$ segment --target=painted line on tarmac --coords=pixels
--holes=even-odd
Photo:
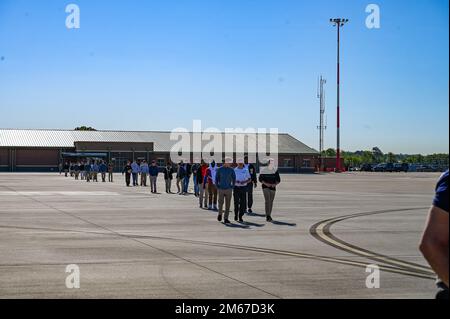
[[[116,192],[102,191],[0,191],[0,196],[116,196],[121,195]]]
[[[384,255],[353,245],[338,238],[331,233],[331,226],[344,220],[360,217],[380,214],[423,209],[428,209],[428,207],[416,207],[412,208],[394,209],[359,213],[341,216],[321,221],[311,226],[310,233],[317,239],[327,244],[340,250],[344,251],[379,262],[397,267],[405,270],[423,274],[427,274],[434,277],[434,273],[429,267],[414,263],[394,258]]]
[[[256,252],[279,255],[301,258],[312,259],[320,261],[336,263],[364,268],[368,267],[368,263],[341,258],[323,256],[299,252],[257,247],[218,243],[190,240],[171,238],[165,237],[125,234],[121,235],[141,238],[143,238],[175,241],[200,245],[212,246]],[[435,276],[429,274],[391,266],[387,265],[379,265],[379,268],[385,271],[395,273],[426,279],[435,279]]]
[[[54,210],[82,221],[121,237],[128,238],[157,250],[161,251],[192,264],[218,274],[266,293],[275,297],[279,297],[269,292],[233,277],[228,276],[220,272],[190,260],[158,247],[153,246],[139,240],[138,238],[158,239],[167,240],[172,240],[188,242],[194,244],[198,244],[245,250],[249,250],[257,252],[275,254],[302,258],[306,258],[355,266],[367,268],[367,263],[331,257],[313,255],[294,252],[254,247],[243,246],[195,241],[185,240],[173,238],[150,236],[144,236],[120,233],[104,226],[92,222],[86,219],[58,208],[52,206],[35,198],[31,195],[26,195],[22,194],[23,197],[29,198]],[[425,272],[412,269],[405,269],[402,267],[398,268],[387,265],[379,265],[380,269],[390,272],[397,273],[420,278],[431,279],[435,278],[430,271]],[[341,217],[341,219],[345,219],[360,216],[366,214],[372,214],[386,212],[390,211],[380,211],[378,212],[374,212],[354,214]],[[9,187],[5,187],[16,193],[21,193]]]
[[[98,224],[74,214],[52,206],[50,204],[43,202],[32,196],[28,195],[23,195],[24,197],[46,206],[51,209],[57,212],[81,221],[101,229],[109,233],[119,237],[125,238],[166,254],[190,264],[195,267],[197,267],[215,274],[259,291],[270,296],[274,298],[282,299],[282,297],[277,295],[257,286],[245,281],[209,267],[200,263],[177,254],[162,248],[152,245],[137,238],[129,237],[125,236],[118,232],[105,226]],[[17,191],[10,187],[4,186],[6,188],[12,191],[17,192]]]
[[[324,262],[335,263],[363,268],[367,267],[369,263],[342,258],[330,257],[292,251],[281,250],[265,248],[230,244],[215,242],[200,241],[167,237],[144,235],[129,233],[109,232],[87,231],[66,229],[62,229],[31,227],[25,227],[10,225],[0,225],[0,228],[10,228],[36,230],[59,232],[70,232],[88,234],[103,235],[110,236],[119,235],[120,237],[132,239],[141,239],[168,241],[180,242],[180,243],[232,249],[242,250],[261,253],[306,259],[310,259]],[[435,276],[434,276],[387,265],[379,265],[380,269],[388,272],[426,279],[435,279]]]

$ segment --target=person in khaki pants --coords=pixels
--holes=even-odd
[[[148,164],[144,159],[140,165],[141,178],[140,182],[140,186],[142,186],[146,187],[147,185],[147,176],[149,173],[149,166]]]
[[[108,165],[108,180],[109,182],[113,182],[113,176],[114,166],[112,162],[111,161]]]
[[[233,160],[230,158],[226,158],[224,165],[217,170],[215,182],[218,190],[218,200],[219,208],[218,221],[222,221],[222,215],[223,215],[225,225],[230,223],[229,219],[230,208],[231,204],[232,192],[236,182],[236,177],[235,172],[230,166]],[[223,206],[225,202],[225,211],[223,211]]]
[[[268,167],[262,167],[261,172],[259,176],[259,180],[262,185],[262,188],[265,201],[265,210],[266,218],[267,222],[273,222],[272,215],[273,204],[276,193],[276,187],[281,181],[279,173],[275,165],[273,159],[269,159]]]
[[[206,171],[205,176],[206,174],[206,186],[208,202],[208,210],[212,210],[217,211],[217,188],[215,184],[215,179],[217,171],[217,166],[214,160],[210,163],[210,164]]]
[[[171,187],[173,176],[174,171],[171,164],[169,162],[164,169],[163,172],[164,173],[165,187],[166,193],[170,194],[171,193]]]

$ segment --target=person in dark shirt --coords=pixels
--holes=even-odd
[[[194,193],[195,197],[198,197],[199,195],[199,183],[197,179],[198,177],[198,172],[200,168],[200,164],[196,162],[195,161],[191,168],[192,175],[193,177],[194,189]]]
[[[90,182],[91,178],[91,165],[89,161],[87,161],[84,166],[84,170],[86,178],[86,181],[89,182]]]
[[[176,177],[177,193],[181,195],[184,193],[182,191],[183,189],[182,181],[183,181],[186,174],[185,173],[183,161],[179,161],[181,162],[178,164]]]
[[[64,166],[63,167],[65,175],[65,177],[68,177],[68,173],[70,168],[70,166],[68,162],[65,162]]]
[[[74,164],[74,174],[75,180],[78,180],[79,178],[80,169],[80,165],[78,162]]]
[[[159,168],[155,160],[152,160],[151,164],[149,167],[150,183],[151,189],[151,193],[157,194],[157,178],[159,174]]]
[[[189,163],[185,163],[184,165],[183,163],[183,170],[185,175],[184,175],[182,187],[182,193],[183,195],[187,195],[189,192],[189,187],[190,177],[192,173],[191,166]]]
[[[108,168],[108,167],[104,161],[102,160],[99,165],[99,171],[101,175],[102,181],[102,182],[106,182],[106,175]]]
[[[253,189],[257,187],[257,176],[255,164],[249,163],[248,155],[244,157],[245,163],[245,165],[249,172],[251,177],[251,181],[248,183],[247,198],[247,213],[251,214],[252,213],[253,199]]]
[[[197,171],[197,176],[196,180],[198,185],[199,193],[199,207],[207,209],[208,207],[208,194],[207,189],[206,176],[208,168],[208,166],[202,158],[201,163],[201,164],[198,170]]]
[[[436,299],[448,299],[449,295],[449,214],[449,196],[448,185],[449,171],[447,170],[440,178],[435,189],[435,195],[428,215],[428,219],[426,225],[420,244],[419,248],[425,258],[436,273],[438,277],[437,283],[438,291],[436,295]]]
[[[84,161],[82,161],[79,166],[81,178],[81,180],[84,180],[85,176],[85,165]]]
[[[122,173],[122,175],[125,174],[125,178],[127,187],[131,186],[130,185],[130,181],[132,172],[131,162],[129,161],[127,161],[127,163],[124,167]]]
[[[171,186],[173,177],[174,169],[173,169],[171,164],[169,162],[164,169],[163,171],[164,175],[165,185],[166,193],[172,193],[171,190]]]
[[[273,204],[276,192],[276,187],[281,181],[279,173],[274,164],[274,160],[270,159],[267,167],[263,167],[259,176],[259,181],[262,185],[263,194],[265,199],[265,206],[266,219],[269,223],[273,220],[271,216],[272,214]]]

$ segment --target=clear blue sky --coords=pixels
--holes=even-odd
[[[342,32],[342,120],[341,147],[346,150],[368,149],[377,145],[385,152],[422,153],[449,152],[449,112],[449,3],[445,0],[334,1],[292,0],[150,0],[146,1],[54,0],[38,1],[0,0],[0,128],[73,128],[80,125],[92,126],[99,129],[142,130],[170,130],[177,127],[191,128],[193,119],[201,119],[205,127],[277,127],[317,149],[319,112],[316,94],[317,76],[322,73],[327,79],[327,116],[328,128],[325,134],[325,147],[335,147],[336,100],[336,31],[328,22],[329,18],[342,16],[351,20]],[[81,29],[71,31],[65,27],[65,6],[70,3],[78,4],[81,12]],[[367,29],[365,6],[376,2],[381,8],[381,29]]]

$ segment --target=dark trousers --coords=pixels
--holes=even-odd
[[[234,207],[235,215],[238,216],[238,214],[241,218],[244,214],[246,210],[247,206],[247,198],[248,186],[244,186],[240,187],[236,186],[237,187],[234,187],[233,195],[234,199]]]
[[[130,186],[130,180],[131,174],[129,173],[125,173],[125,178],[127,187],[128,186]]]
[[[157,176],[151,176],[150,174],[150,181],[151,191],[152,193],[156,193],[157,191],[156,187],[157,183]]]
[[[193,177],[194,187],[194,191],[195,195],[198,195],[199,193],[199,186],[197,182],[197,175],[194,174]]]
[[[133,186],[137,186],[138,184],[138,173],[132,173],[133,185]]]
[[[247,205],[248,209],[251,209],[253,204],[253,192],[254,184],[255,183],[251,182],[246,186],[248,187],[247,192]]]
[[[183,191],[184,193],[188,193],[189,184],[190,178],[190,176],[185,176],[183,180]]]

